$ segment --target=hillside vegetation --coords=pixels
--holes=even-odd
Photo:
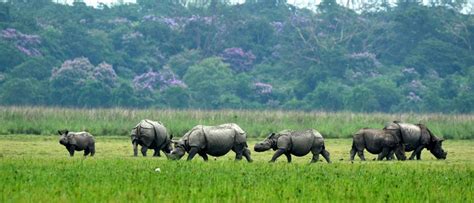
[[[474,111],[474,16],[460,13],[461,8],[447,3],[425,6],[416,1],[403,1],[393,6],[375,3],[358,12],[339,5],[333,0],[324,0],[315,11],[297,8],[281,0],[249,1],[238,6],[211,1],[208,5],[190,4],[186,7],[176,0],[139,0],[137,4],[108,7],[104,5],[97,9],[77,3],[73,6],[55,4],[48,0],[27,1],[13,0],[8,3],[0,3],[0,105],[9,105],[83,107],[104,107],[222,109],[274,109],[371,112],[433,112],[470,113]]]

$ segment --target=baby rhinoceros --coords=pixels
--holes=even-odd
[[[90,156],[94,156],[95,152],[95,140],[93,136],[89,133],[87,132],[70,132],[66,130],[65,132],[58,131],[59,135],[61,135],[59,142],[61,144],[65,146],[71,156],[74,156],[74,152],[76,151],[80,151],[84,150],[84,156],[86,156],[90,154]]]
[[[304,131],[300,131],[284,130],[277,133],[271,133],[263,142],[257,143],[254,147],[255,152],[262,152],[270,149],[277,150],[270,161],[271,162],[275,162],[277,158],[283,154],[287,157],[288,164],[291,162],[291,155],[300,156],[306,156],[310,151],[313,155],[311,163],[316,163],[319,159],[319,153],[325,158],[328,163],[331,163],[330,158],[330,154],[325,148],[324,139],[320,133],[313,129]]]

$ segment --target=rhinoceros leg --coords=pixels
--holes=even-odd
[[[387,156],[386,155],[387,160],[394,160],[394,150],[390,150],[390,151]]]
[[[275,153],[272,158],[269,162],[275,162],[278,157],[279,157],[287,151],[284,149],[278,149]]]
[[[161,149],[154,149],[154,153],[153,156],[156,157],[161,157],[160,150]]]
[[[191,161],[194,157],[199,151],[200,150],[196,147],[191,147],[190,151],[188,152],[189,154],[187,160],[187,161]]]
[[[312,159],[310,163],[314,163],[318,162],[319,158],[319,153],[317,154],[313,154],[313,155]]]
[[[364,151],[362,150],[358,151],[357,152],[357,153],[361,160],[364,161],[366,160],[364,155]]]
[[[288,152],[286,152],[285,155],[287,158],[288,163],[291,163],[292,159],[291,154]]]
[[[389,148],[385,147],[382,149],[382,152],[378,154],[378,156],[377,160],[384,160],[382,159],[387,158],[387,160],[389,160],[388,158],[388,154],[389,154],[391,150]]]
[[[142,145],[141,152],[144,157],[145,155],[146,157],[146,155],[148,148],[149,147],[143,146]]]
[[[354,147],[356,146],[352,146],[350,153],[350,160],[353,161],[355,156],[357,152],[356,148]]]
[[[136,141],[132,142],[132,143],[134,155],[136,157],[138,154],[138,143]]]
[[[84,157],[90,154],[90,149],[87,147],[84,151]]]
[[[321,152],[322,155],[328,163],[331,163],[330,158],[330,154],[327,150],[323,149]]]
[[[321,153],[323,149],[322,146],[313,146],[313,149],[312,147],[311,151],[313,155],[313,157],[310,163],[314,163],[318,161],[319,160],[319,156]]]
[[[90,155],[91,157],[95,155],[95,144],[89,147],[91,155],[90,153]]]
[[[248,162],[253,162],[253,159],[252,161],[250,154],[251,156],[251,153],[249,149],[247,148],[245,148],[243,152],[244,157],[245,157]]]
[[[416,155],[417,160],[421,160],[421,151],[423,150],[420,150]]]
[[[421,152],[424,147],[425,146],[421,145],[417,147],[411,155],[409,159],[411,160],[415,159],[414,158],[416,154],[418,160],[422,159],[421,158]]]
[[[202,157],[204,161],[208,161],[208,157],[206,153],[204,152],[199,152],[198,154]]]
[[[235,159],[235,161],[240,161],[242,158],[244,151],[245,146],[241,144],[237,144],[239,145],[235,145],[232,149],[236,154]]]
[[[66,147],[71,157],[75,156],[74,155],[75,150],[75,146],[71,146],[73,145]]]

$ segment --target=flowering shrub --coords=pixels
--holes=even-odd
[[[243,49],[234,47],[232,48],[228,48],[223,51],[220,56],[223,58],[223,61],[230,64],[232,69],[237,72],[243,72],[251,70],[253,66],[254,61],[256,58],[254,54],[250,51],[246,52]]]
[[[41,55],[40,51],[36,48],[35,49],[36,46],[41,44],[41,38],[37,35],[32,35],[24,34],[17,30],[12,28],[9,28],[2,30],[0,34],[0,38],[1,38],[14,42],[16,48],[21,52],[29,56],[39,56]]]
[[[406,96],[409,101],[417,103],[415,102],[421,102],[422,100],[417,94],[413,92],[408,92],[410,93]]]
[[[122,40],[127,41],[133,40],[134,39],[143,38],[143,34],[137,31],[129,33],[127,33],[122,36]]]
[[[348,55],[348,57],[353,59],[360,60],[368,60],[373,63],[376,67],[380,67],[382,65],[377,59],[375,54],[365,51],[367,52],[353,53]]]
[[[60,68],[53,69],[52,74],[50,78],[52,82],[60,87],[73,85],[76,86],[76,85],[80,86],[91,80],[96,81],[103,83],[109,87],[115,87],[117,80],[117,76],[112,66],[104,62],[95,67],[90,62],[86,57],[82,57],[71,60],[67,60],[62,64]]]
[[[271,84],[259,82],[258,82],[254,83],[254,85],[255,91],[259,94],[263,94],[261,95],[267,94],[271,94],[273,89],[273,86]]]
[[[170,29],[175,30],[181,30],[188,24],[192,22],[202,22],[208,25],[212,24],[215,21],[216,17],[214,16],[205,16],[193,15],[190,17],[169,17],[163,16],[147,15],[143,17],[143,21],[148,21],[159,22],[164,24],[168,26]]]
[[[161,91],[165,90],[170,87],[178,87],[185,88],[187,87],[185,83],[177,78],[177,77],[172,71],[172,70],[167,67],[164,68],[164,69],[158,72],[149,71],[149,72],[136,76],[133,80],[133,84],[135,89],[141,91],[146,90],[150,91],[154,91],[155,89],[159,89],[159,91]]]
[[[274,22],[270,22],[270,24],[276,33],[278,34],[282,33],[285,25],[283,22],[275,21]]]

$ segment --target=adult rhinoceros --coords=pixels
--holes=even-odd
[[[353,136],[353,142],[352,147],[350,153],[350,160],[353,162],[356,152],[361,160],[365,161],[364,149],[373,154],[378,154],[378,160],[381,160],[385,158],[388,160],[392,160],[394,151],[396,154],[398,159],[402,160],[406,159],[403,149],[403,144],[399,137],[391,134],[385,130],[364,128],[356,132]]]
[[[247,160],[249,162],[251,162],[250,151],[247,147],[246,138],[246,134],[237,124],[231,123],[215,126],[210,126],[198,125],[194,127],[184,135],[183,135],[181,139],[175,142],[173,151],[167,156],[171,159],[179,159],[183,157],[186,151],[189,154],[187,160],[192,160],[195,155],[199,154],[205,161],[209,160],[207,155],[216,156],[216,157],[226,155],[231,150],[235,152],[236,156],[235,160],[241,160],[243,155]]]
[[[262,152],[270,149],[277,150],[270,161],[271,162],[275,162],[277,158],[283,154],[287,157],[287,161],[290,163],[292,154],[296,156],[303,156],[311,152],[313,156],[311,163],[317,162],[320,154],[325,158],[328,163],[330,163],[330,154],[325,148],[324,140],[321,134],[312,128],[311,130],[301,131],[284,130],[277,133],[272,133],[263,141],[254,145],[254,150],[258,152]]]
[[[411,155],[409,159],[413,160],[416,154],[417,160],[421,159],[421,151],[426,148],[438,159],[446,159],[447,153],[442,148],[442,143],[444,140],[435,136],[425,125],[421,124],[415,124],[403,123],[395,121],[386,125],[383,130],[385,130],[398,137],[399,137],[404,145],[404,151],[414,151]]]
[[[142,145],[141,152],[144,157],[148,149],[154,149],[154,156],[160,156],[160,149],[165,153],[169,153],[172,149],[171,142],[172,136],[169,136],[166,127],[161,123],[154,121],[145,119],[140,121],[131,131],[131,139],[133,147],[134,156],[137,156],[138,152],[137,145]]]

